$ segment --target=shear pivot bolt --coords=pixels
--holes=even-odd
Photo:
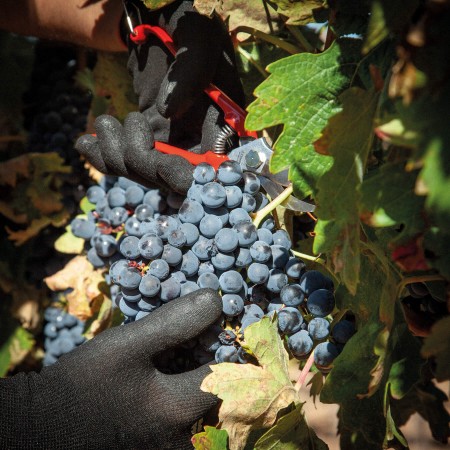
[[[245,158],[245,162],[247,166],[247,167],[254,168],[258,167],[261,163],[261,161],[258,152],[254,150],[251,150],[246,154]]]

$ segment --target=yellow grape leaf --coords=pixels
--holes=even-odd
[[[201,14],[209,16],[212,16],[215,10],[220,10],[223,3],[223,0],[195,0],[194,3],[194,8]]]
[[[113,316],[113,312],[112,303],[111,299],[104,297],[99,310],[87,323],[86,328],[84,335],[87,339],[90,339],[104,330],[110,327],[112,323]]]
[[[74,290],[66,295],[68,303],[68,312],[76,316],[82,320],[86,320],[92,316],[100,307],[105,297],[101,289],[104,279],[104,274],[102,270],[94,269],[92,265],[85,256],[80,255],[73,258],[63,269],[51,276],[44,279],[45,282],[50,289],[54,291],[63,291],[70,288]]]
[[[269,318],[264,318],[260,321],[247,327],[245,333],[245,348],[253,354],[258,360],[259,366],[248,364],[223,363],[211,366],[212,374],[208,375],[203,382],[201,387],[202,391],[214,393],[223,401],[219,411],[219,420],[222,429],[227,430],[230,440],[230,450],[237,450],[243,449],[249,436],[252,431],[271,427],[275,421],[279,410],[298,400],[298,396],[290,380],[288,369],[288,355],[278,334],[277,321]]]
[[[28,154],[24,154],[15,158],[13,158],[3,162],[0,166],[0,185],[8,185],[12,187],[16,186],[18,178],[22,177],[26,178],[29,177],[30,171],[30,162]]]
[[[69,225],[65,228],[66,232],[63,234],[55,241],[54,246],[57,251],[61,253],[70,254],[79,254],[83,251],[85,240],[81,238],[74,236]]]
[[[104,52],[97,52],[97,62],[93,72],[96,85],[96,95],[102,97],[111,96],[111,110],[107,112],[122,121],[128,113],[138,109],[135,95],[133,90],[132,81],[127,69],[127,54]]]

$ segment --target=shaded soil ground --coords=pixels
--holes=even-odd
[[[314,429],[319,437],[327,443],[330,450],[340,450],[339,443],[339,437],[337,434],[337,417],[338,405],[326,405],[316,401],[316,407],[309,396],[309,388],[304,387],[300,392],[301,399],[306,402],[304,409],[308,422]],[[441,450],[450,448],[450,446],[437,443],[432,437],[427,422],[418,414],[413,415],[405,426],[400,427],[408,442],[411,450]],[[450,386],[449,383],[441,383],[439,386],[448,396]],[[450,409],[450,402],[447,402],[447,409]]]

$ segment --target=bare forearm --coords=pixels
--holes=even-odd
[[[0,16],[0,28],[23,35],[35,36],[41,38],[73,43],[79,45],[106,51],[122,51],[127,50],[119,35],[119,25],[123,11],[122,2],[117,0],[2,0],[2,12]]]

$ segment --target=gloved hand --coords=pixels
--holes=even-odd
[[[165,375],[156,370],[152,361],[155,355],[196,336],[215,322],[221,314],[222,306],[219,295],[213,290],[203,289],[169,302],[139,321],[107,330],[61,358],[53,365],[43,369],[39,374],[22,374],[0,381],[0,449],[152,449],[159,450],[192,448],[190,441],[190,430],[192,425],[217,403],[217,397],[199,390],[200,384],[210,370],[206,365],[192,371],[175,375]]]
[[[154,139],[199,153],[213,149],[218,134],[224,126],[223,113],[203,91],[212,82],[232,98],[240,106],[244,106],[244,94],[236,68],[233,47],[228,33],[219,17],[208,18],[194,11],[192,1],[185,0],[175,2],[155,12],[150,12],[143,6],[139,6],[143,22],[161,27],[171,35],[178,50],[175,60],[158,38],[150,35],[144,44],[138,45],[129,40],[129,56],[128,67],[133,79],[133,85],[139,99],[139,108],[143,115],[134,114],[126,118],[124,126],[110,116],[101,116],[95,121],[96,136],[83,136],[76,143],[76,149],[101,172],[126,177],[148,186],[166,186],[180,193],[186,193],[192,182],[193,166],[181,157],[161,154],[153,149]],[[133,25],[137,24],[137,18],[133,16]],[[140,0],[135,3],[142,5]],[[129,11],[135,10],[128,6]]]

